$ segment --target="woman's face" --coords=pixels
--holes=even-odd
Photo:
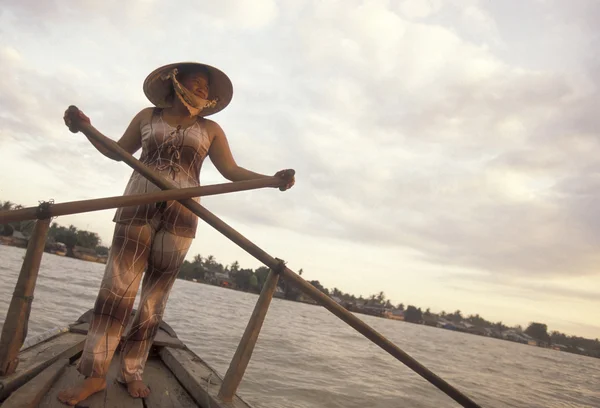
[[[209,96],[209,80],[207,75],[200,72],[187,74],[180,80],[181,84],[196,95],[201,98],[207,100]]]

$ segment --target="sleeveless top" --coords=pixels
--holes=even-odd
[[[208,153],[211,143],[204,120],[200,118],[187,128],[174,127],[163,121],[162,110],[155,108],[149,120],[144,120],[140,125],[142,141],[142,150],[140,161],[181,188],[200,186],[199,176],[202,164]],[[194,238],[198,222],[197,216],[177,201],[163,202],[118,208],[112,221],[123,224],[136,225],[148,224],[158,215],[160,219],[160,227],[175,235]],[[131,175],[123,195],[129,195],[160,191],[161,189],[135,171]],[[200,202],[200,197],[194,197],[195,201]]]

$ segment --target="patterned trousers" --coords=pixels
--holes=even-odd
[[[82,356],[77,367],[80,373],[87,377],[105,377],[124,330],[128,325],[142,276],[144,272],[140,302],[121,350],[121,380],[125,382],[142,379],[142,375],[149,351],[161,320],[170,291],[186,255],[193,238],[177,236],[160,229],[160,221],[153,220],[152,224],[137,226],[117,223],[104,275],[94,309]]]

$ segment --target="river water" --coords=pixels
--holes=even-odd
[[[325,309],[315,306],[275,299],[272,303],[252,358],[238,394],[256,408],[327,408],[458,407],[451,399],[349,327]],[[502,408],[507,407],[539,408],[558,407],[600,407],[600,360],[488,338],[395,321],[359,315],[369,324],[438,375],[458,388],[484,407]],[[164,319],[173,327],[184,342],[223,375],[234,352],[257,299],[256,295],[185,281],[177,280],[171,293]],[[44,254],[33,305],[29,332],[30,336],[70,323],[92,307],[105,265]],[[0,245],[0,315],[5,316],[25,251],[21,249]]]

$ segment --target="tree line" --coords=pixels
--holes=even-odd
[[[99,255],[103,256],[108,254],[108,247],[102,245],[102,241],[97,233],[79,229],[72,225],[65,227],[53,222],[49,229],[47,237],[47,246],[50,247],[57,243],[61,243],[65,244],[67,251],[67,256],[73,256],[73,248],[80,247],[93,250]],[[28,220],[24,221],[14,222],[0,225],[0,236],[12,236],[17,231],[27,238],[31,236],[35,224],[35,220]],[[17,210],[24,207],[9,201],[0,201],[0,210],[4,211]]]

